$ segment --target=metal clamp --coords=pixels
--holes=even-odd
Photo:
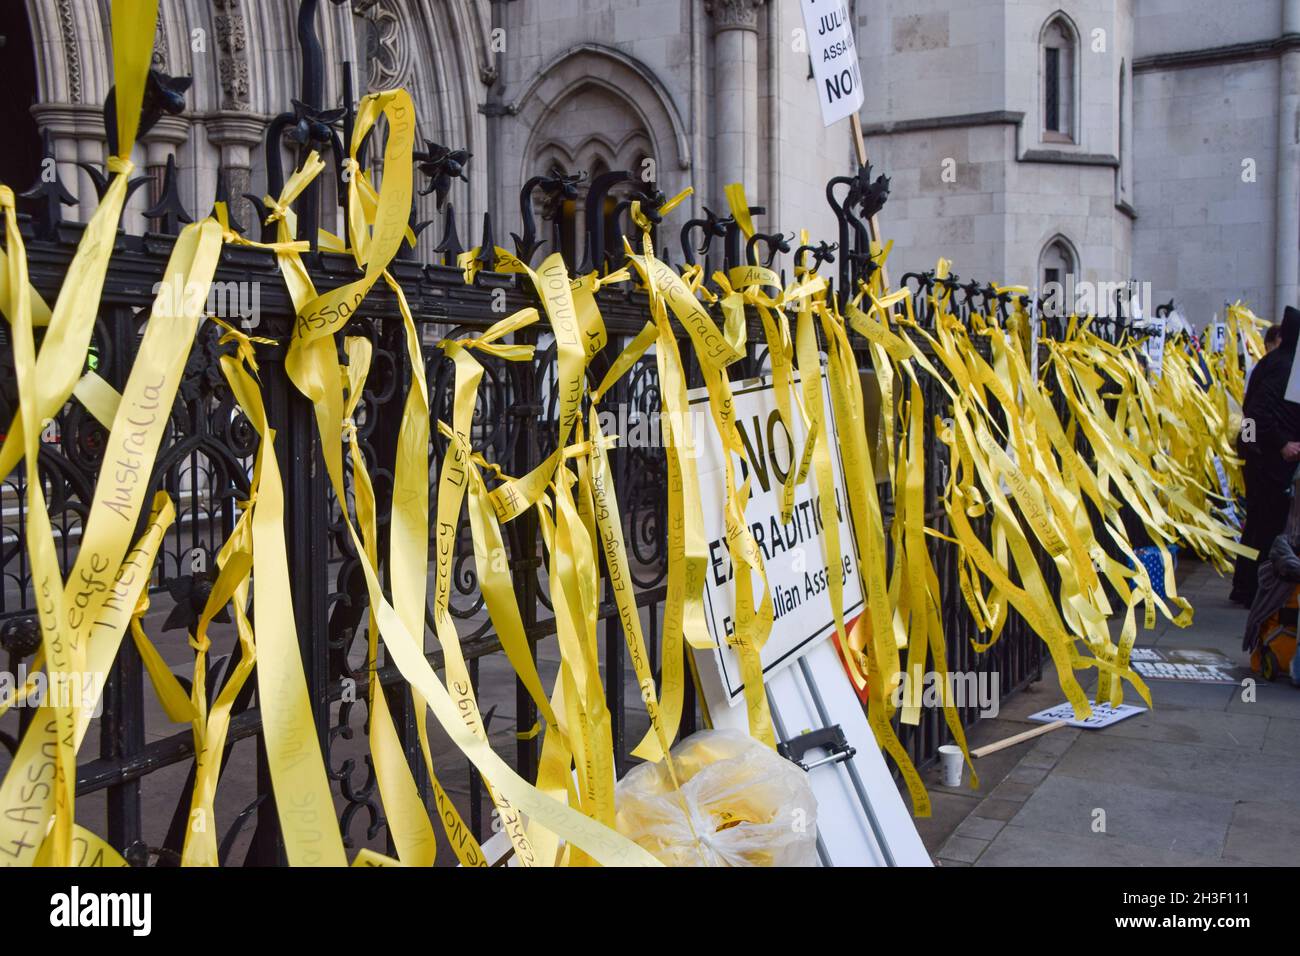
[[[856,749],[849,744],[841,727],[837,724],[812,731],[808,731],[778,745],[778,752],[808,772],[819,767],[850,760],[856,753]],[[829,755],[811,763],[804,763],[803,758],[808,750],[821,749],[828,751]]]

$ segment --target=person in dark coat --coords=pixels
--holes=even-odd
[[[1274,540],[1284,530],[1290,506],[1289,490],[1300,456],[1300,404],[1285,401],[1285,393],[1300,336],[1300,310],[1287,306],[1280,328],[1280,340],[1277,348],[1264,356],[1252,372],[1243,403],[1243,428],[1237,446],[1243,458],[1246,493],[1246,522],[1241,542],[1267,556]],[[1235,568],[1231,600],[1250,607],[1258,586],[1258,561],[1238,556]]]
[[[1265,637],[1264,627],[1268,620],[1284,608],[1300,582],[1300,558],[1296,550],[1300,545],[1300,539],[1284,530],[1273,542],[1266,561],[1261,554],[1259,565],[1259,586],[1247,620],[1243,641],[1243,650],[1252,655]]]

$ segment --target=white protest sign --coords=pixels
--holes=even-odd
[[[797,469],[806,439],[802,416],[795,409],[793,445],[782,424],[770,379],[737,383],[734,392],[736,422],[752,466],[751,496],[744,514],[763,557],[774,606],[774,625],[760,655],[766,676],[790,664],[834,630],[816,482],[812,468],[804,482],[796,487],[791,521],[782,523],[780,513],[783,484],[791,466]],[[705,540],[708,544],[704,599],[707,621],[717,647],[694,652],[705,697],[712,710],[741,702],[744,689],[738,657],[726,642],[734,627],[734,582],[725,531],[725,478],[722,446],[716,429],[709,427],[695,431],[700,454],[698,465]],[[831,442],[832,474],[838,499],[840,559],[829,573],[839,573],[843,581],[843,614],[846,625],[861,613],[863,602],[856,549],[847,504],[838,442]],[[708,419],[707,390],[697,388],[691,394],[692,420]],[[829,390],[822,375],[823,407],[828,419],[824,434],[837,435]],[[755,603],[760,599],[761,580],[754,575]],[[737,467],[737,482],[744,480]]]
[[[1153,379],[1160,379],[1163,371],[1163,358],[1165,349],[1167,333],[1167,324],[1164,318],[1155,318],[1150,321],[1156,324],[1155,328],[1145,341],[1149,376]]]
[[[846,0],[800,0],[814,76],[825,127],[829,126],[859,111],[864,103],[859,62],[850,23],[850,16]]]
[[[1289,376],[1284,397],[1286,401],[1300,403],[1300,364],[1293,357]],[[1298,349],[1296,355],[1300,356],[1300,349]]]
[[[1235,505],[1235,497],[1232,492],[1228,476],[1226,470],[1220,457],[1216,453],[1213,457],[1213,462],[1216,472],[1222,497],[1226,499],[1225,504],[1220,509],[1234,528],[1240,528],[1241,524]]]
[[[1210,344],[1209,351],[1213,353],[1221,353],[1225,351],[1226,345],[1227,328],[1226,323],[1220,321],[1216,318],[1211,327]]]
[[[1114,707],[1107,703],[1092,703],[1092,715],[1083,719],[1075,719],[1072,705],[1066,702],[1028,716],[1027,720],[1044,723],[1052,723],[1065,720],[1069,726],[1090,729],[1099,729],[1146,711],[1144,707],[1125,704]]]

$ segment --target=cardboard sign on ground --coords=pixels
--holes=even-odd
[[[1058,705],[1030,715],[1027,720],[1043,723],[1053,723],[1064,720],[1069,726],[1087,729],[1100,729],[1141,713],[1147,712],[1145,707],[1125,704],[1115,707],[1105,703],[1092,705],[1092,716],[1081,720],[1075,718],[1072,705],[1066,701]]]
[[[1235,663],[1225,655],[1213,649],[1201,648],[1162,648],[1148,647],[1132,649],[1130,660],[1133,670],[1145,680],[1157,680],[1199,683],[1236,685],[1240,680],[1234,675]]]

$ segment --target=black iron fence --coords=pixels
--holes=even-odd
[[[340,824],[349,845],[383,845],[386,835],[373,769],[358,732],[368,720],[365,690],[367,593],[357,556],[326,477],[312,407],[291,384],[282,365],[295,314],[271,253],[227,245],[214,281],[231,295],[257,290],[257,335],[279,344],[258,346],[260,377],[283,471],[293,607],[318,735],[339,796]],[[218,370],[218,331],[207,322],[194,345],[149,488],[169,492],[178,509],[152,581],[154,637],[173,632],[184,672],[184,634],[194,623],[212,586],[217,554],[247,497],[257,438]],[[194,778],[194,737],[162,719],[149,691],[139,655],[127,640],[107,681],[96,751],[78,769],[79,800],[102,803],[103,823],[86,818],[134,864],[175,864],[183,841]],[[484,271],[468,286],[454,262],[463,249],[450,206],[439,224],[438,265],[400,258],[390,270],[404,290],[421,334],[433,420],[451,419],[451,366],[436,341],[482,331],[504,315],[537,302],[520,277]],[[473,445],[509,474],[522,475],[544,460],[556,433],[555,346],[549,333],[532,328],[515,337],[538,346],[531,363],[481,358],[486,370],[474,422]],[[181,224],[189,220],[170,173],[162,179],[147,217],[157,231],[118,237],[87,364],[120,390],[135,358],[155,288]],[[466,526],[455,556],[452,607],[493,744],[511,749],[519,773],[534,777],[539,756],[535,706],[504,663],[475,578],[472,543]],[[396,299],[379,286],[348,331],[371,339],[375,356],[356,427],[383,513],[387,515],[402,404],[411,379]],[[662,449],[651,443],[619,448],[611,454],[632,569],[655,667],[666,574],[666,468]],[[282,859],[254,684],[250,681],[235,703],[223,770],[254,781],[243,790],[226,788],[229,825],[220,840],[222,862],[268,864]],[[73,400],[42,435],[39,467],[65,574],[75,557],[106,447],[104,427]],[[663,198],[654,186],[615,172],[583,184],[577,176],[536,177],[520,199],[526,228],[515,249],[527,261],[556,224],[532,216],[536,197],[563,197],[586,184],[590,216],[582,271],[612,265],[633,197],[654,217]],[[941,586],[949,665],[955,671],[998,675],[1002,695],[1042,675],[1041,643],[1014,612],[995,648],[975,653],[976,627],[960,596],[955,545],[936,538],[930,544]],[[0,483],[0,643],[15,674],[40,646],[25,547],[26,491],[22,468]],[[304,100],[272,125],[267,151],[272,193],[278,186],[281,145],[327,151],[340,175],[351,135],[352,96],[345,88],[342,111],[322,110],[319,51],[309,16],[299,34],[305,54]],[[807,250],[837,270],[838,288],[851,288],[873,271],[866,223],[884,203],[889,183],[862,170],[827,186],[841,226],[838,246]],[[33,284],[50,302],[56,297],[83,227],[61,219],[64,188],[56,179],[27,191],[23,221]],[[527,514],[506,526],[512,571],[528,638],[544,674],[553,625],[537,521]],[[604,674],[620,772],[646,720],[634,682],[627,679],[619,619],[608,591],[600,610]],[[738,265],[765,243],[768,258],[791,253],[776,227],[744,248],[735,220],[712,216],[686,224],[679,235],[685,259]],[[596,378],[646,322],[649,306],[640,292],[605,289],[598,295],[610,342],[592,370]],[[652,418],[660,406],[654,361],[641,361],[605,401],[629,422]],[[418,785],[430,797],[409,690],[391,664],[379,673]],[[919,726],[899,729],[917,763],[929,761],[948,735],[938,711],[928,710]],[[305,258],[317,288],[333,288],[357,276],[352,258],[314,250]],[[208,688],[214,697],[239,658],[233,627],[215,627]],[[947,531],[939,496],[942,449],[926,422],[927,509],[930,526]],[[465,154],[433,146],[416,160],[431,189],[464,172]],[[450,750],[460,787],[476,834],[487,830],[480,777]],[[12,420],[17,400],[11,341],[0,326],[0,421]],[[5,769],[34,711],[18,708],[0,719],[0,772]],[[734,371],[738,378],[761,374],[767,366],[759,329],[751,329],[749,354]],[[445,446],[437,436],[429,483],[432,495]],[[683,735],[698,724],[694,695],[688,693]],[[940,408],[942,392],[926,379],[926,408]],[[484,260],[495,243],[490,215],[483,222]],[[319,210],[319,196],[308,191],[303,208]],[[917,294],[918,315],[925,317],[924,280]],[[966,724],[978,716],[973,702],[961,712]],[[691,384],[702,384],[685,348]],[[387,553],[386,527],[380,525],[380,553]],[[304,234],[314,235],[314,213],[305,219]],[[229,201],[221,186],[213,202]]]
[[[258,354],[262,383],[284,473],[287,536],[295,586],[292,598],[319,735],[341,797],[344,832],[362,821],[366,832],[347,833],[359,844],[372,839],[383,818],[369,760],[347,746],[366,702],[345,700],[347,686],[363,686],[367,593],[356,554],[325,476],[312,408],[293,387],[282,366],[282,346],[260,346]],[[208,323],[195,344],[149,488],[169,491],[178,510],[156,569],[154,600],[163,631],[192,628],[211,587],[217,552],[233,526],[247,493],[257,439],[217,369],[218,330]],[[160,736],[139,656],[127,641],[107,683],[97,757],[80,767],[79,793],[105,792],[106,839],[134,850],[134,861],[173,862],[183,840],[193,781],[193,738],[187,729]],[[455,268],[399,262],[393,268],[422,330],[432,419],[451,419],[450,363],[433,342],[486,330],[504,312],[535,304],[515,277],[485,272],[469,287]],[[555,375],[555,350],[548,333],[526,332],[540,346],[532,363],[481,359],[486,369],[475,419],[474,445],[510,474],[526,474],[549,454],[556,430],[555,392],[542,384]],[[658,664],[658,613],[665,591],[666,468],[661,448],[636,444],[611,453],[639,602],[646,609],[651,657]],[[358,434],[385,514],[401,408],[409,382],[401,317],[392,294],[375,291],[349,332],[370,338],[376,355],[358,421]],[[107,282],[93,349],[98,373],[120,389],[132,365],[155,282],[169,254],[171,239],[157,234],[120,239]],[[41,446],[40,469],[66,572],[74,558],[102,460],[105,432],[76,401],[68,404]],[[956,672],[997,674],[1004,695],[1041,673],[1040,641],[1014,615],[999,643],[982,655],[971,648],[976,628],[959,595],[955,546],[937,538],[930,546],[941,586],[950,667]],[[25,548],[25,485],[19,469],[5,480],[0,631],[13,673],[39,646]],[[255,820],[247,863],[277,860],[274,800],[261,746],[255,696],[251,682],[236,703],[228,748],[252,739],[258,755],[256,792],[221,840],[226,851]],[[512,570],[530,643],[538,645],[554,634],[537,523],[527,515],[507,525]],[[261,336],[287,344],[294,314],[270,254],[228,246],[216,281],[261,287]],[[624,675],[624,638],[609,594],[601,608],[606,686],[620,760],[645,726],[638,695]],[[467,522],[456,552],[452,607],[475,679],[485,658],[500,651],[475,580]],[[38,240],[34,222],[29,252],[35,288],[52,300],[80,233],[66,223],[55,240]],[[655,363],[643,360],[605,401],[630,423],[655,415],[659,406]],[[163,840],[145,839],[143,791],[151,774],[170,766],[186,767]],[[601,292],[600,304],[610,337],[605,362],[641,330],[649,307],[641,294]],[[380,672],[418,781],[426,787],[409,693],[391,665]],[[527,777],[537,771],[538,739],[523,734],[538,718],[528,694],[516,688],[514,765]],[[928,710],[920,726],[899,728],[915,760],[924,764],[947,738],[939,713]],[[213,678],[214,696],[239,654],[232,628],[215,628]],[[323,288],[352,276],[352,260],[324,253],[316,259],[313,276]],[[8,336],[0,344],[0,418],[16,409]],[[484,833],[479,777],[465,763],[471,827]],[[930,526],[947,531],[936,477],[926,485]],[[17,732],[0,723],[0,745],[12,753],[32,711],[17,710]],[[737,375],[757,376],[766,362],[760,345],[753,344]],[[938,477],[940,447],[927,425],[927,472]],[[941,392],[926,379],[926,407],[938,408]],[[430,467],[431,494],[440,469],[441,439]],[[689,699],[683,734],[696,726],[694,700]],[[978,716],[974,702],[962,712],[967,723]]]

